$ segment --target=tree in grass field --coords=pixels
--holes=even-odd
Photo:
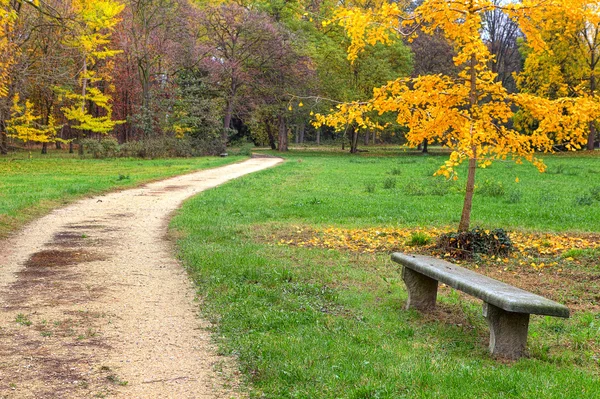
[[[78,90],[65,90],[62,94],[68,105],[62,108],[66,119],[74,123],[73,128],[85,132],[105,134],[113,130],[119,122],[112,119],[112,110],[111,97],[107,92],[107,76],[99,73],[100,63],[105,62],[116,55],[118,51],[109,48],[111,32],[119,21],[118,16],[125,6],[116,1],[110,0],[74,0],[73,5],[75,20],[73,28],[74,35],[66,40],[66,45],[78,51],[81,61],[80,70],[78,76],[79,86]],[[102,111],[95,114],[91,112],[91,108]],[[84,148],[80,146],[80,154]]]
[[[418,26],[425,33],[441,32],[455,49],[454,63],[458,69],[457,76],[439,74],[397,79],[373,90],[373,96],[369,101],[341,104],[330,114],[317,116],[317,123],[330,125],[339,129],[351,124],[363,129],[377,127],[371,115],[393,113],[398,123],[407,127],[409,131],[406,137],[409,145],[416,146],[426,140],[430,143],[438,143],[452,150],[449,158],[436,173],[450,179],[457,179],[457,167],[464,162],[469,163],[462,215],[458,228],[461,232],[469,229],[477,166],[485,168],[495,160],[530,161],[541,173],[546,169],[543,161],[536,157],[536,151],[549,152],[557,142],[578,149],[587,142],[587,124],[598,118],[600,111],[598,99],[595,95],[550,99],[542,98],[530,93],[511,94],[504,88],[491,68],[494,58],[482,34],[485,14],[495,11],[501,11],[518,24],[532,52],[540,54],[549,51],[540,33],[539,26],[548,23],[546,16],[569,8],[577,0],[528,0],[512,3],[489,0],[425,0],[408,15],[396,2],[378,1],[377,6],[370,9],[340,6],[330,23],[336,23],[344,27],[351,43],[348,49],[348,59],[353,62],[365,47],[377,43],[392,43],[397,35],[411,36]],[[538,123],[536,129],[525,134],[509,127],[516,108],[526,109]]]

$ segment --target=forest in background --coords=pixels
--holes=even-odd
[[[388,43],[368,44],[351,63],[346,52],[352,41],[342,25],[329,22],[340,7],[359,9],[366,13],[380,9],[387,2],[376,0],[336,1],[328,0],[216,1],[196,0],[35,0],[0,0],[5,11],[0,32],[0,76],[2,83],[0,93],[0,153],[41,142],[44,153],[50,145],[86,148],[96,156],[124,155],[129,156],[185,156],[221,153],[227,144],[248,142],[285,151],[290,139],[297,142],[342,140],[355,153],[359,143],[401,143],[406,129],[387,114],[372,116],[386,126],[384,130],[315,128],[312,124],[314,114],[327,114],[336,104],[369,99],[374,88],[398,78],[440,74],[457,77],[461,71],[454,61],[458,50],[438,28],[425,34],[426,22],[408,39],[400,34]],[[545,97],[576,96],[583,83],[594,93],[597,58],[596,25],[583,21],[577,35],[559,35],[562,27],[575,23],[566,16],[544,30],[553,57],[530,56],[531,52],[519,27],[498,6],[483,14],[481,36],[493,57],[488,66],[508,92],[526,91]],[[537,122],[520,113],[507,123],[523,130]],[[408,13],[423,2],[393,2]],[[596,135],[594,125],[590,124],[591,149]],[[507,2],[492,0],[495,5]]]

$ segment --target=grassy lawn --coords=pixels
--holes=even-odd
[[[568,232],[587,238],[593,248],[566,248],[553,256],[551,266],[537,269],[511,258],[508,267],[503,261],[483,258],[467,266],[501,278],[505,274],[513,283],[567,303],[575,312],[570,320],[533,316],[529,336],[530,357],[511,364],[492,360],[487,351],[488,330],[481,313],[481,303],[447,288],[442,288],[439,308],[429,316],[401,309],[407,298],[397,265],[390,263],[388,248],[370,252],[334,246],[323,232],[332,227],[350,230],[455,228],[459,221],[465,172],[456,184],[430,176],[446,157],[403,154],[378,158],[365,153],[355,157],[300,151],[288,153],[286,164],[229,183],[188,201],[171,224],[178,231],[180,255],[197,283],[207,317],[213,321],[221,352],[236,357],[254,398],[596,398],[600,389],[600,315],[598,311],[600,264],[597,235],[600,230],[600,159],[596,156],[571,157],[563,156],[546,157],[550,173],[541,175],[530,166],[499,163],[478,172],[478,185],[473,212],[473,224],[488,228],[504,227],[525,237],[534,232]],[[322,241],[323,245],[302,246],[297,243],[308,239],[307,235]]]
[[[218,166],[240,160],[243,157],[216,158],[164,159],[148,160],[119,158],[102,160],[90,159],[81,159],[76,155],[59,152],[44,156],[35,153],[30,160],[26,151],[5,156],[0,156],[0,238],[32,219],[60,205],[68,203],[81,196],[95,194],[115,189],[130,187],[149,181],[185,173],[200,169]]]

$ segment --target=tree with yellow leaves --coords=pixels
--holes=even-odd
[[[523,72],[518,76],[517,83],[520,91],[534,94],[544,98],[555,99],[562,97],[585,97],[589,99],[596,96],[597,86],[597,76],[600,60],[600,2],[585,0],[571,1],[571,6],[565,10],[556,8],[547,10],[545,20],[535,22],[547,46],[546,52],[531,51],[525,46],[526,59]],[[591,122],[588,128],[587,150],[593,150],[597,131],[595,122]],[[519,122],[529,125],[538,123],[529,115],[522,112]]]
[[[25,143],[34,142],[48,143],[55,140],[56,133],[60,126],[56,125],[54,118],[50,115],[48,119],[48,124],[43,126],[40,122],[43,116],[34,114],[34,104],[27,99],[24,104],[20,104],[20,98],[17,93],[13,98],[13,105],[11,109],[11,118],[6,121],[6,128],[9,136],[19,139]]]
[[[107,60],[119,53],[119,50],[112,50],[108,48],[112,31],[119,21],[118,16],[125,6],[112,0],[74,0],[72,4],[73,10],[76,16],[73,28],[75,34],[65,41],[67,45],[79,51],[82,59],[82,63],[78,78],[80,85],[79,93],[72,91],[63,91],[63,97],[71,104],[62,108],[65,116],[69,121],[78,123],[72,127],[84,132],[87,132],[106,134],[114,129],[115,125],[122,122],[112,120],[112,113],[111,96],[99,88],[99,84],[103,79],[107,80],[96,70],[100,61]],[[90,113],[89,104],[103,110],[104,115],[96,116]],[[80,144],[80,154],[84,150]]]
[[[468,160],[468,172],[463,210],[458,230],[465,231],[469,228],[477,165],[484,168],[497,159],[511,159],[520,162],[524,159],[534,164],[542,173],[545,169],[544,163],[534,155],[536,151],[551,151],[554,144],[560,142],[577,149],[586,141],[586,124],[598,117],[599,109],[594,98],[585,97],[548,100],[529,94],[510,94],[497,80],[497,76],[489,67],[494,60],[480,33],[485,13],[500,9],[518,24],[526,36],[532,51],[540,53],[547,50],[539,30],[539,24],[550,10],[561,10],[569,7],[571,1],[545,0],[524,0],[518,3],[505,4],[490,0],[425,0],[408,16],[396,2],[381,1],[378,7],[365,10],[357,7],[339,7],[332,22],[344,27],[351,43],[348,49],[348,59],[353,62],[365,46],[377,43],[391,43],[395,34],[410,36],[418,26],[426,33],[441,32],[457,51],[454,62],[460,71],[457,76],[431,75],[397,79],[373,90],[373,98],[367,101],[341,104],[330,115],[317,115],[316,124],[328,124],[340,130],[351,123],[360,128],[378,127],[368,115],[375,114],[394,113],[399,124],[408,127],[407,139],[409,145],[416,146],[426,139],[449,147],[452,151],[449,159],[435,174],[457,180],[457,166]],[[508,127],[508,122],[513,116],[513,105],[527,109],[539,123],[538,128],[526,135]]]

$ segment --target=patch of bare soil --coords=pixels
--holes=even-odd
[[[242,175],[276,165],[280,159],[253,159],[245,162],[182,176],[138,188],[81,201],[66,208],[56,210],[0,244],[0,399],[59,398],[222,398],[239,397],[231,360],[217,355],[211,344],[206,322],[198,318],[198,307],[193,288],[181,266],[175,261],[165,237],[167,218],[188,197]]]

